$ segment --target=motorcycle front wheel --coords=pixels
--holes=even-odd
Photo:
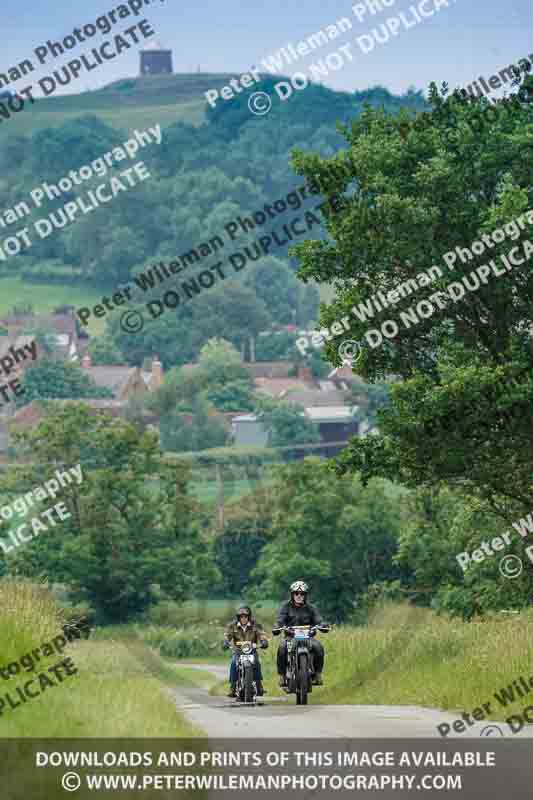
[[[245,667],[244,676],[244,702],[249,703],[253,702],[253,668],[249,665]]]
[[[302,653],[299,657],[298,668],[296,694],[296,705],[306,705],[308,700],[308,657],[307,653]]]

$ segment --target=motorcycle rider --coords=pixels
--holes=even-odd
[[[304,581],[298,580],[290,585],[290,600],[286,602],[280,607],[276,624],[276,628],[311,625],[313,626],[323,624],[320,613],[317,608],[307,602],[309,587]],[[314,668],[313,685],[323,685],[322,675],[324,660],[324,649],[322,644],[314,638],[310,642],[310,650]],[[279,677],[279,684],[282,689],[286,686],[287,652],[287,638],[279,644],[277,655],[277,669]]]
[[[268,639],[261,625],[253,618],[251,608],[247,606],[240,606],[237,610],[235,617],[226,627],[224,635],[224,647],[229,647],[240,641],[247,641],[257,644],[263,649],[268,648]],[[230,672],[229,677],[230,689],[227,697],[235,697],[237,680],[237,655],[234,651],[230,665]],[[262,681],[262,671],[257,650],[254,666],[254,676],[256,683],[258,696],[262,696],[264,692]]]

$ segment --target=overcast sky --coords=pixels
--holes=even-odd
[[[360,23],[351,11],[353,3],[346,0],[302,0],[296,3],[285,0],[251,3],[240,0],[179,0],[152,0],[139,16],[121,20],[108,35],[100,34],[69,52],[68,58],[51,59],[47,65],[10,88],[19,89],[43,76],[145,17],[150,21],[162,45],[173,50],[174,72],[208,71],[241,72],[289,43],[294,44],[346,15],[353,23],[353,29],[308,58],[299,60],[294,72],[346,43],[353,43],[354,61],[324,81],[332,87],[352,91],[380,83],[396,93],[412,86],[424,89],[431,80],[446,81],[452,86],[468,84],[480,75],[489,76],[507,64],[533,53],[533,42],[530,35],[533,18],[533,0],[449,0],[450,5],[407,31],[401,26],[398,36],[364,56],[355,43],[356,37],[369,32],[374,26],[420,2],[416,0],[396,0],[395,4],[376,16],[368,15]],[[0,74],[27,57],[35,60],[33,50],[48,39],[61,40],[75,28],[94,21],[98,16],[118,7],[119,3],[86,0],[83,4],[65,0],[2,0],[2,45]],[[116,79],[138,75],[138,45],[90,72],[83,72],[78,80],[61,91],[69,93],[100,87]],[[428,0],[425,7],[430,9],[434,0]]]

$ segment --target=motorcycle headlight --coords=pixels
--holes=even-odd
[[[252,646],[250,643],[246,643],[242,645],[242,651],[244,654],[248,654],[252,652]]]

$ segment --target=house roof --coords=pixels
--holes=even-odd
[[[356,407],[342,405],[340,406],[314,407],[305,407],[305,414],[311,421],[319,423],[332,422],[348,422],[353,421],[353,413]]]
[[[283,361],[264,362],[242,363],[252,378],[288,378],[290,372],[294,367],[294,363],[291,361]]]
[[[123,401],[112,399],[99,399],[101,398],[89,399],[84,398],[82,399],[59,399],[48,401],[58,405],[66,405],[76,403],[82,403],[88,406],[96,412],[101,411],[106,411],[110,413],[114,416],[120,416],[125,405]],[[9,424],[27,426],[36,424],[45,414],[44,408],[40,401],[34,400],[20,409],[9,419]]]
[[[273,397],[281,397],[291,390],[296,390],[303,392],[310,389],[312,385],[302,379],[296,378],[269,378],[259,377],[254,380],[255,387],[261,392],[269,395]]]
[[[237,417],[245,416],[251,413],[247,410],[240,409],[236,409],[232,411],[216,411],[218,417],[231,421]]]
[[[122,416],[127,403],[123,400],[96,398],[84,398],[77,400],[64,399],[58,400],[49,400],[45,401],[60,405],[68,405],[74,403],[82,403],[90,408],[95,412],[102,411],[106,411],[114,417]],[[18,410],[13,416],[6,420],[10,428],[11,424],[24,426],[33,425],[44,416],[45,412],[40,400],[33,400]],[[155,415],[145,411],[143,415],[146,420],[156,420]]]
[[[58,314],[16,315],[8,316],[0,320],[0,324],[7,328],[9,335],[16,337],[22,329],[39,328],[47,331],[54,336],[53,357],[65,358],[72,357],[76,352],[78,340],[75,315],[71,312]]]
[[[345,396],[343,392],[335,390],[331,391],[310,390],[306,388],[305,390],[287,392],[287,394],[283,396],[283,400],[306,407],[323,407],[340,406],[344,404]]]
[[[233,422],[248,423],[254,423],[258,421],[258,415],[251,413],[243,414],[235,416],[232,419]]]
[[[132,367],[125,365],[106,365],[104,366],[97,366],[83,367],[83,371],[87,373],[98,386],[108,388],[115,394],[119,394],[126,385],[131,376],[140,371],[138,367]]]

